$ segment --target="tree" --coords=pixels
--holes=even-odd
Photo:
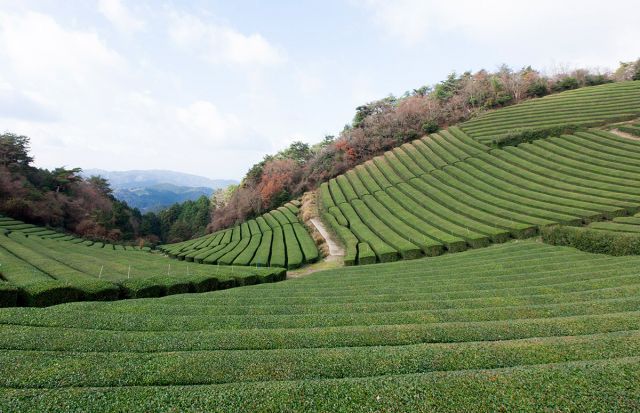
[[[11,133],[6,133],[1,135],[0,136],[0,165],[8,167],[9,169],[22,168],[28,167],[34,159],[29,154],[30,146],[29,148],[30,140],[28,137]]]
[[[78,175],[82,170],[81,168],[77,168],[67,169],[63,167],[59,167],[52,171],[52,175],[54,180],[55,190],[56,193],[68,190],[70,184],[81,181],[83,179]]]
[[[278,152],[277,158],[284,159],[291,159],[295,161],[300,164],[305,162],[310,159],[313,154],[310,148],[309,144],[299,141],[294,141],[289,147],[282,151]]]
[[[93,175],[86,181],[95,187],[99,191],[104,195],[108,197],[112,197],[113,191],[110,185],[109,181],[101,176],[97,176]]]

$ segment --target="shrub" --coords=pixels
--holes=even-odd
[[[577,79],[573,77],[565,77],[553,85],[553,90],[556,92],[560,92],[562,91],[576,89],[580,87],[579,83]]]
[[[120,284],[124,294],[125,298],[139,298],[160,297],[166,295],[166,287],[156,279],[158,277],[150,277],[148,278],[144,278],[128,279],[121,282]]]
[[[435,133],[436,132],[440,129],[437,121],[433,120],[429,120],[431,121],[426,121],[422,126],[422,131],[427,134]]]
[[[368,243],[364,242],[358,244],[358,265],[375,264],[376,262],[376,256],[371,248]]]
[[[569,246],[587,252],[612,255],[616,256],[631,255],[640,255],[640,235],[623,234],[614,232],[594,230],[587,228],[564,226],[550,226],[541,229],[542,240],[547,243],[554,245]]]
[[[515,146],[523,143],[532,142],[539,139],[543,139],[552,136],[558,136],[564,134],[571,134],[576,132],[580,127],[577,125],[564,125],[560,126],[556,126],[545,128],[538,128],[518,129],[508,132],[504,135],[498,137],[493,140],[493,145],[499,148],[506,146]]]
[[[67,283],[51,279],[33,282],[20,287],[17,298],[17,304],[23,306],[41,307],[59,304],[68,302],[79,301],[83,296],[83,292]]]
[[[0,307],[13,307],[17,305],[18,295],[18,289],[6,282],[0,281]]]
[[[541,128],[531,128],[515,129],[498,136],[492,140],[493,147],[501,148],[507,146],[514,146],[553,136],[559,136],[565,134],[572,134],[578,131],[585,130],[590,127],[595,127],[617,122],[621,122],[636,118],[638,114],[627,114],[623,115],[617,115],[603,119],[573,124],[569,124],[559,125]]]
[[[532,97],[541,97],[546,96],[549,92],[548,86],[546,80],[540,79],[532,83],[528,88],[527,93]]]

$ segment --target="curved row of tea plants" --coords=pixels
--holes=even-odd
[[[640,141],[629,140],[606,132],[594,130],[553,138],[542,139],[512,147],[493,149],[476,142],[457,128],[453,128],[404,145],[353,169],[320,187],[319,196],[323,218],[346,245],[346,265],[372,262],[372,255],[380,262],[437,255],[445,251],[455,252],[505,241],[510,238],[525,238],[536,234],[539,228],[554,224],[579,225],[634,213],[640,206]]]
[[[162,246],[159,248],[172,257],[191,262],[210,264],[253,266],[261,267],[265,266],[282,267],[291,269],[299,267],[304,264],[314,262],[318,259],[319,253],[315,243],[308,232],[298,219],[299,209],[299,201],[293,201],[275,210],[231,228],[189,241]]]
[[[112,302],[73,303],[46,308],[0,309],[0,411],[87,411],[96,409],[110,411],[445,411],[451,408],[472,411],[570,411],[628,411],[636,409],[640,394],[640,279],[637,274],[640,257],[611,257],[526,241],[522,241],[433,258],[319,272],[301,279],[202,294]]]
[[[281,280],[286,276],[284,268],[264,268],[219,266],[215,267],[171,261],[158,254],[142,251],[107,248],[101,243],[64,241],[65,237],[49,239],[20,231],[5,231],[0,234],[0,306],[44,306],[79,300],[114,300],[122,298],[153,297],[179,293],[209,291],[243,285]]]
[[[568,91],[529,101],[509,107],[486,113],[461,124],[461,128],[472,137],[483,143],[500,142],[505,135],[521,133],[526,130],[539,131],[540,133],[567,125],[574,127],[589,127],[626,120],[640,116],[640,81],[614,83]]]
[[[44,239],[54,239],[58,241],[63,241],[75,244],[99,248],[104,248],[110,250],[120,250],[151,251],[151,248],[145,247],[107,243],[99,241],[94,241],[81,238],[51,229],[26,223],[22,221],[0,215],[0,232],[19,232],[28,236],[38,237]]]

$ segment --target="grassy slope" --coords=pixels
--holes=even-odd
[[[638,408],[640,392],[637,386],[640,348],[640,281],[637,276],[638,257],[613,258],[523,241],[443,257],[322,272],[298,280],[197,295],[181,295],[157,299],[67,304],[43,309],[0,309],[0,410],[104,409],[136,411],[161,410],[213,410],[217,411],[294,410],[353,411],[364,410],[495,410],[501,407],[531,412],[540,408],[614,410]]]
[[[575,225],[592,222],[636,212],[640,206],[640,142],[628,140],[602,131],[579,132],[574,135],[543,139],[513,147],[492,149],[476,143],[456,127],[405,145],[352,170],[320,187],[320,197],[325,219],[338,234],[351,233],[351,242],[342,236],[354,263],[362,260],[361,246],[372,249],[378,261],[391,261],[400,258],[415,258],[421,255],[436,255],[444,251],[458,251],[504,241],[510,238],[524,238],[535,234],[539,228],[557,223]]]
[[[475,139],[487,143],[500,136],[515,130],[535,128],[545,128],[567,124],[580,125],[591,125],[640,116],[640,81],[630,81],[583,88],[552,95],[539,99],[535,99],[516,105],[486,113],[466,122],[461,125],[462,129]]]
[[[566,92],[488,113],[463,124],[404,145],[375,158],[320,186],[319,192],[323,219],[342,241],[346,249],[345,264],[349,265],[409,259],[480,247],[512,238],[525,238],[535,234],[543,227],[554,224],[578,225],[635,213],[640,206],[640,143],[595,130],[537,140],[514,147],[494,149],[482,143],[511,131],[537,127],[546,128],[559,125],[609,122],[618,114],[640,116],[640,82],[624,82]]]

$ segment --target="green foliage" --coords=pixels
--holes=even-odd
[[[41,238],[33,232],[27,237],[19,232],[0,235],[0,260],[2,275],[0,282],[0,296],[3,303],[11,303],[23,306],[48,306],[73,301],[87,300],[100,301],[128,298],[154,297],[191,292],[202,292],[244,285],[282,280],[287,275],[282,268],[263,268],[190,265],[178,262],[172,263],[156,254],[141,251],[137,248],[107,245],[79,240],[71,237],[61,237],[50,239]],[[10,224],[15,221],[3,219],[0,224]]]
[[[434,411],[462,410],[471,411],[609,410],[633,411],[638,398],[640,335],[638,257],[604,257],[528,240],[448,256],[372,266],[343,268],[310,275],[295,281],[199,295],[176,295],[153,300],[143,299],[115,303],[93,302],[69,304],[42,309],[1,309],[0,323],[0,411],[93,410],[98,402],[101,409],[117,411],[190,410],[215,411]]]
[[[374,252],[371,248],[368,243],[364,242],[362,243],[358,243],[357,247],[358,253],[358,265],[375,264],[376,260],[376,256]]]
[[[554,226],[541,229],[541,233],[543,241],[553,245],[570,246],[586,252],[618,256],[631,255],[640,255],[640,234],[627,234],[596,230],[587,228],[560,226]]]
[[[24,169],[29,166],[33,160],[29,153],[30,149],[30,141],[28,137],[11,133],[5,133],[0,136],[0,165],[7,167],[13,170],[20,169]]]
[[[599,126],[619,122],[636,118],[640,116],[640,106],[638,98],[640,94],[640,82],[619,82],[590,87],[559,93],[539,99],[535,99],[513,106],[481,115],[462,124],[461,128],[473,138],[482,143],[488,144],[505,139],[505,135],[516,135],[521,132],[532,130],[536,131],[553,130],[557,128],[570,127],[585,128]]]
[[[422,126],[422,131],[427,134],[435,133],[439,130],[439,126],[437,121],[433,120],[429,120],[431,121],[424,122]]]
[[[4,281],[0,280],[0,307],[12,307],[17,305],[18,299],[18,289],[15,287]]]
[[[500,148],[506,146],[516,146],[522,143],[532,142],[536,140],[543,139],[552,136],[559,136],[565,134],[572,134],[579,130],[584,128],[577,125],[564,125],[560,126],[555,126],[544,128],[523,129],[510,131],[494,139],[492,143],[496,147]]]
[[[531,83],[527,90],[528,94],[533,97],[542,97],[548,95],[550,92],[546,80],[540,79],[532,83]]]
[[[279,152],[275,157],[286,159],[291,159],[301,164],[309,160],[312,156],[312,152],[309,144],[299,141],[295,141],[287,148]],[[326,137],[325,140],[326,143]]]
[[[448,75],[447,79],[437,84],[434,89],[434,94],[437,100],[446,101],[453,97],[457,90],[460,80],[454,71]]]
[[[577,79],[574,77],[569,76],[562,79],[554,84],[553,89],[555,92],[559,92],[569,90],[576,89],[579,87],[579,83]]]
[[[160,228],[160,239],[166,242],[177,242],[190,239],[204,234],[210,219],[211,202],[206,196],[202,196],[194,201],[187,201],[180,204],[175,204],[157,214],[157,219],[151,215],[146,214],[149,227],[157,230],[158,223]]]

